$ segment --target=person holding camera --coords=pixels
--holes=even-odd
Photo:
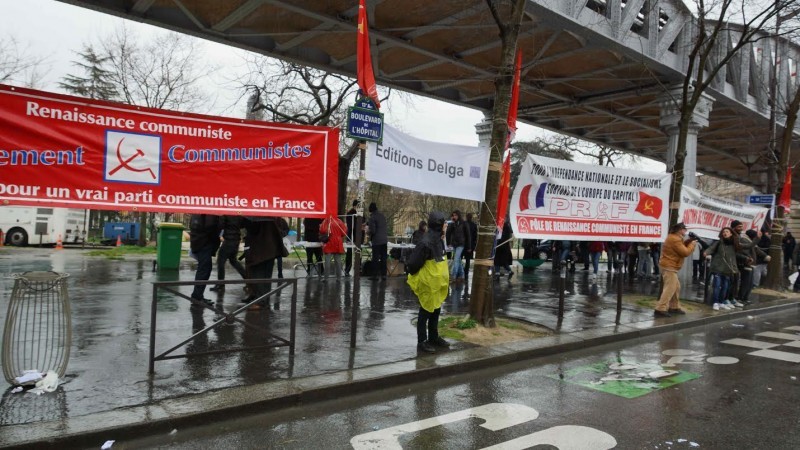
[[[659,264],[663,286],[662,292],[654,312],[654,317],[669,317],[673,314],[685,314],[685,311],[681,309],[679,297],[680,289],[680,284],[678,273],[687,257],[691,255],[697,243],[698,237],[693,233],[689,233],[689,239],[684,239],[688,232],[685,224],[681,222],[671,227],[670,232],[662,246]]]

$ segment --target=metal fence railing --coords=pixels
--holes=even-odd
[[[290,356],[294,354],[295,346],[296,315],[297,301],[297,279],[278,279],[219,280],[201,281],[174,281],[154,282],[151,309],[150,343],[149,362],[149,373],[153,375],[155,362],[172,359],[195,357],[205,355],[255,350],[276,347],[289,347]],[[160,291],[168,292],[191,303],[191,308],[208,309],[218,314],[213,323],[199,330],[195,330],[191,336],[161,353],[156,354],[157,327],[157,307]],[[229,312],[223,311],[178,291],[179,287],[185,286],[210,285],[237,285],[246,284],[252,287],[260,284],[277,285],[274,289],[270,289],[262,295],[254,297],[234,310]],[[264,336],[264,344],[178,354],[173,354],[176,350],[187,345],[192,342],[198,337],[208,333],[215,328],[237,324],[260,333]],[[266,302],[273,296],[291,287],[290,329],[288,338],[276,335],[255,323],[246,320],[239,316],[246,312],[250,306]]]

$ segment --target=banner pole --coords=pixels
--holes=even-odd
[[[356,216],[353,222],[355,229],[353,234],[354,240],[354,274],[353,278],[354,286],[352,307],[351,314],[351,325],[350,348],[356,348],[356,342],[358,312],[360,308],[360,282],[362,265],[361,250],[361,245],[363,241],[363,210],[365,186],[365,165],[366,141],[359,141],[359,175],[357,187],[358,201]]]

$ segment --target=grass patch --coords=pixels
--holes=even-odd
[[[496,324],[501,327],[511,330],[514,330],[523,329],[522,325],[518,323],[505,321],[503,320],[496,320]]]
[[[123,246],[100,250],[93,250],[86,253],[89,256],[101,256],[109,259],[120,260],[129,255],[156,255],[156,247],[144,247],[123,245]]]

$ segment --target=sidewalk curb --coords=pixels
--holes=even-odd
[[[294,379],[284,379],[260,384],[232,387],[195,395],[161,400],[151,405],[130,407],[55,421],[0,427],[0,448],[30,449],[88,447],[96,448],[109,439],[120,441],[141,437],[145,434],[167,434],[174,429],[186,428],[203,421],[217,421],[222,417],[228,419],[404,385],[439,377],[451,376],[505,364],[655,335],[674,331],[787,310],[800,308],[800,301],[750,310],[740,310],[694,319],[684,317],[673,319],[658,319],[655,323],[673,321],[668,323],[654,325],[651,320],[627,325],[618,325],[487,347],[482,347],[339,372]]]

